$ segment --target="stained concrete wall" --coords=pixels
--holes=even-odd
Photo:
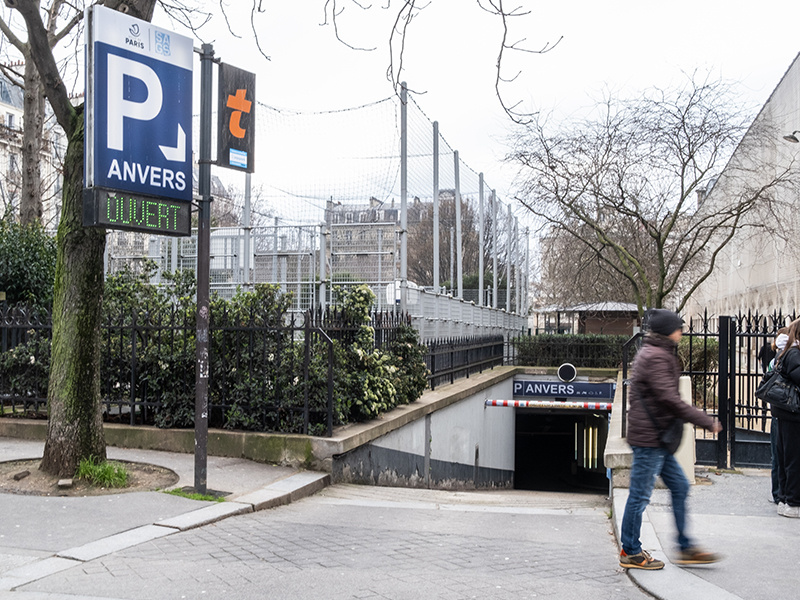
[[[512,488],[514,469],[514,410],[509,408],[485,407],[485,399],[512,399],[512,380],[510,372],[508,378],[471,394],[458,401],[395,430],[351,451],[333,458],[332,476],[334,481],[384,485],[454,489],[485,488],[489,487]]]

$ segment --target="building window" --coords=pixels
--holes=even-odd
[[[6,118],[6,123],[8,128],[13,129],[15,128],[15,115],[12,113],[7,113]]]

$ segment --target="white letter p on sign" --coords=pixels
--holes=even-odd
[[[123,151],[123,125],[125,117],[143,121],[152,120],[158,115],[162,108],[163,94],[161,83],[155,71],[145,64],[127,59],[117,55],[108,54],[108,66],[107,99],[108,105],[107,148],[113,150]],[[126,76],[137,79],[144,83],[147,90],[147,98],[142,103],[124,99],[124,80]]]

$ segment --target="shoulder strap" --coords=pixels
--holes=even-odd
[[[644,408],[649,418],[657,431],[663,430],[663,427],[659,425],[653,416],[648,405],[644,400],[644,397],[640,396],[639,400]]]

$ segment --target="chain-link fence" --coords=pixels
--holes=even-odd
[[[222,177],[242,176],[219,173],[212,184],[215,198],[212,220],[229,227],[212,227],[210,277],[212,292],[230,298],[238,287],[246,289],[257,283],[276,283],[292,295],[294,312],[336,303],[335,287],[365,282],[375,291],[377,310],[399,307],[403,294],[417,323],[438,335],[459,335],[466,330],[491,331],[494,326],[522,331],[528,303],[529,257],[527,238],[509,204],[504,204],[483,176],[466,164],[412,98],[393,97],[352,109],[311,113],[258,106],[257,156],[262,167],[245,181],[244,192],[237,191],[243,182]],[[108,237],[107,270],[111,271],[149,259],[157,263],[156,283],[164,270],[196,268],[196,238],[168,239],[144,234],[114,231]],[[488,307],[489,312],[464,307]],[[439,323],[453,318],[448,326]]]

